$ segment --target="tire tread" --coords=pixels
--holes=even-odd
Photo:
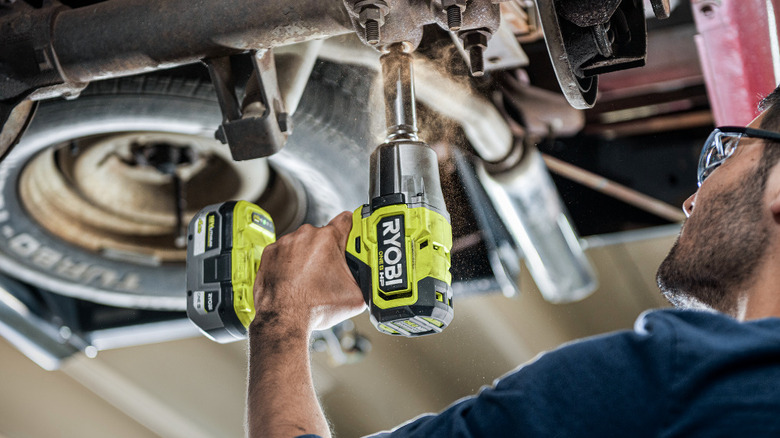
[[[163,75],[143,75],[93,82],[82,92],[82,96],[97,95],[140,95],[157,95],[185,97],[217,102],[216,94],[210,82],[196,78],[185,78],[177,76]]]

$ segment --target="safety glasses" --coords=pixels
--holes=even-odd
[[[743,137],[754,138],[780,142],[780,133],[752,128],[724,126],[714,129],[704,144],[699,160],[698,169],[698,185],[701,186],[704,180],[718,167],[728,158],[733,155],[740,141]]]

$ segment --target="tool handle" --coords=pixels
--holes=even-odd
[[[353,213],[353,223],[349,235],[346,250],[346,262],[354,278],[362,292],[364,300],[369,307],[371,306],[372,288],[372,272],[371,267],[367,262],[367,250],[364,245],[362,228],[363,224],[361,212],[363,207],[358,207]]]

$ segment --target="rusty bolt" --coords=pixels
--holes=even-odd
[[[373,45],[378,44],[381,36],[380,31],[381,26],[384,24],[384,14],[380,8],[373,6],[367,6],[362,9],[360,13],[360,23],[365,27],[365,36],[366,42]]]
[[[366,6],[360,11],[359,18],[361,24],[363,25],[370,20],[371,21],[376,21],[380,26],[384,24],[384,14],[380,8],[375,6]]]
[[[379,43],[381,39],[380,26],[379,22],[372,20],[367,20],[365,24],[365,39],[368,44],[375,45]]]
[[[472,76],[478,77],[484,75],[484,51],[487,46],[487,42],[492,35],[487,29],[477,29],[463,32],[460,37],[463,41],[464,49],[468,52],[469,56],[470,68]]]
[[[461,28],[462,18],[462,12],[458,6],[453,5],[446,9],[448,27],[450,31],[456,31]]]
[[[367,43],[374,45],[379,43],[381,38],[380,29],[384,24],[384,18],[388,8],[386,3],[381,0],[366,0],[355,3],[355,8],[359,13],[359,21],[365,30],[365,38]]]
[[[466,7],[466,0],[442,0],[442,7],[447,16],[447,23],[450,31],[456,31],[460,30],[462,23],[462,14]]]

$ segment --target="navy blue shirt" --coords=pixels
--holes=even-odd
[[[643,314],[637,321],[634,329],[575,342],[539,356],[536,360],[501,378],[493,388],[484,389],[476,396],[463,399],[439,414],[422,416],[390,432],[373,435],[377,437],[522,437],[780,437],[780,319],[772,318],[742,323],[722,314],[701,311],[659,310]]]

